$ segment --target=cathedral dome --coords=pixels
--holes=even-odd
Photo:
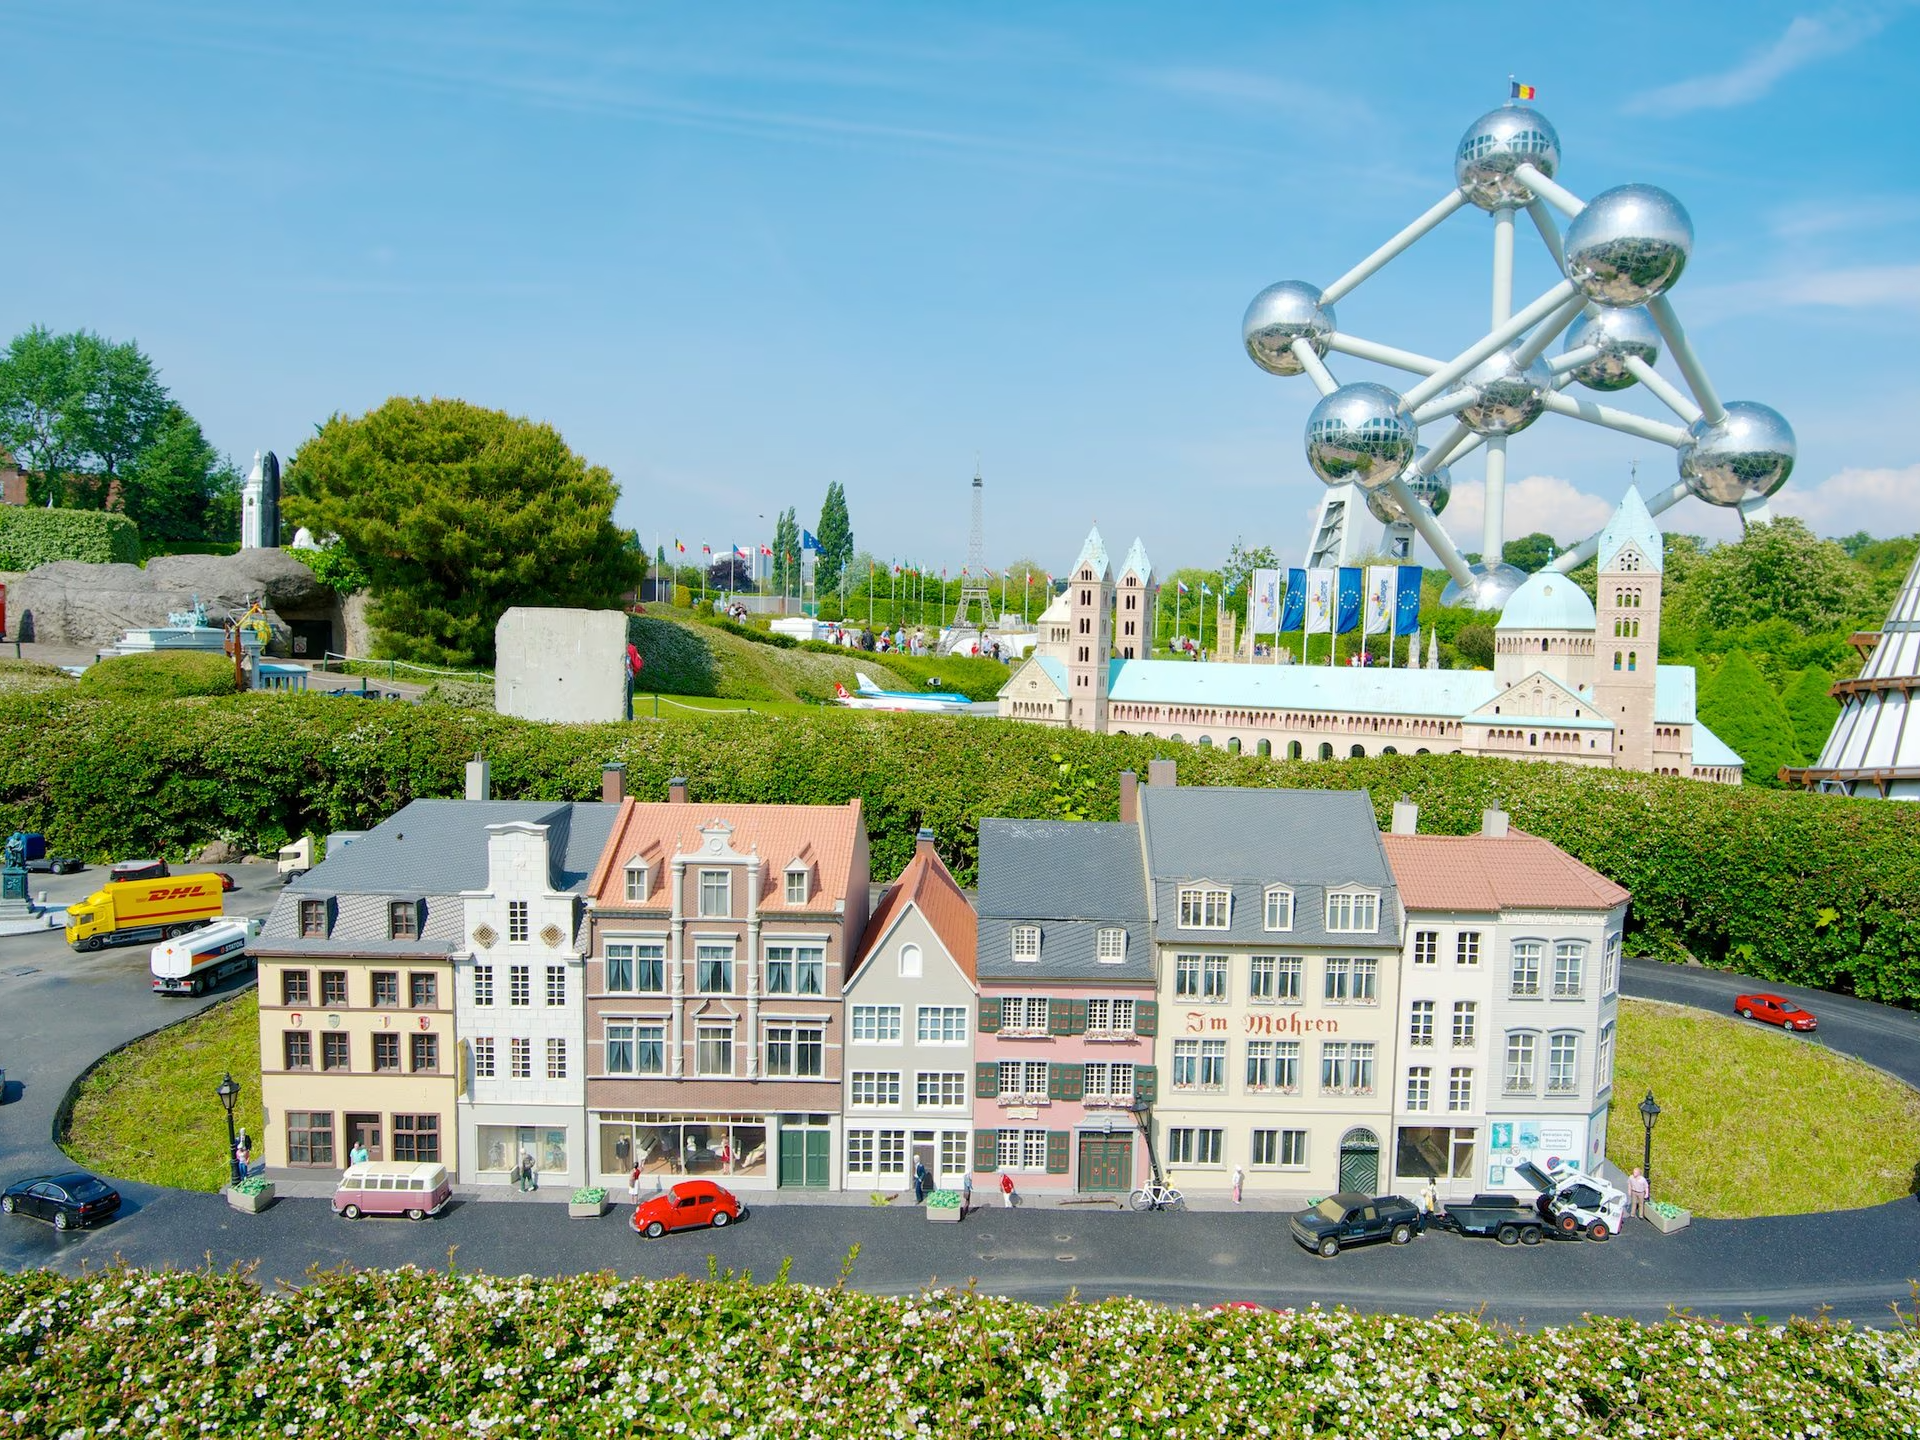
[[[1593,602],[1578,585],[1560,572],[1544,570],[1531,576],[1510,597],[1495,628],[1499,631],[1593,631],[1597,628]]]

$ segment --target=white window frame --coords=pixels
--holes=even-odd
[[[1404,1110],[1409,1113],[1429,1113],[1431,1109],[1432,1070],[1430,1066],[1414,1066],[1408,1068],[1404,1102]]]
[[[789,865],[784,874],[784,902],[789,905],[803,905],[811,899],[811,873],[808,867],[802,864]]]
[[[1263,929],[1269,933],[1289,932],[1293,929],[1295,894],[1291,888],[1283,885],[1267,886],[1263,894]]]
[[[901,1072],[896,1070],[857,1070],[850,1073],[849,1102],[851,1107],[861,1109],[900,1108]]]
[[[967,1073],[957,1071],[920,1071],[915,1074],[915,1108],[953,1112],[964,1110],[971,1104]],[[930,1091],[933,1098],[927,1098]]]
[[[1011,956],[1013,960],[1023,962],[1036,962],[1040,957],[1042,939],[1040,927],[1036,925],[1015,925],[1011,931]]]
[[[902,1006],[895,1004],[856,1004],[851,1006],[850,1037],[852,1043],[897,1045],[902,1043]],[[871,1033],[862,1033],[863,1029]]]
[[[1545,943],[1537,939],[1518,939],[1511,943],[1510,952],[1509,997],[1519,999],[1537,999],[1542,997],[1545,959]]]
[[[1600,1026],[1596,1055],[1596,1067],[1595,1084],[1596,1092],[1610,1087],[1613,1077],[1615,1033],[1615,1022],[1609,1021]]]
[[[1098,963],[1118,964],[1125,962],[1127,947],[1127,930],[1119,927],[1100,927],[1096,933],[1096,959]]]
[[[1303,1129],[1285,1128],[1256,1128],[1251,1133],[1250,1167],[1262,1170],[1295,1170],[1307,1168],[1307,1131]],[[1272,1137],[1270,1143],[1274,1159],[1264,1161],[1260,1157],[1264,1137]]]
[[[1603,949],[1603,962],[1601,996],[1609,996],[1615,993],[1618,987],[1622,946],[1622,937],[1618,932],[1607,935]]]
[[[1503,1092],[1512,1095],[1532,1095],[1538,1091],[1538,1033],[1531,1031],[1508,1031],[1506,1037],[1503,1066]]]
[[[902,944],[897,957],[897,971],[900,978],[921,978],[924,972],[924,956],[922,947],[914,943]]]
[[[1408,1045],[1415,1048],[1433,1048],[1434,1043],[1437,1003],[1432,1000],[1416,1000],[1409,1003]]]
[[[1439,935],[1438,930],[1419,930],[1414,932],[1412,948],[1412,964],[1418,967],[1436,967],[1438,963]]]
[[[1577,1094],[1579,1086],[1580,1033],[1563,1031],[1551,1033],[1549,1037],[1546,1093],[1553,1095]]]
[[[1447,1110],[1449,1114],[1468,1114],[1474,1111],[1474,1080],[1472,1067],[1451,1067],[1449,1073]]]
[[[923,1005],[916,1007],[916,1043],[923,1045],[966,1045],[970,1043],[967,1006]],[[934,1019],[934,1028],[943,1033],[929,1035],[929,1017]]]
[[[698,871],[697,918],[732,918],[731,888],[732,872],[730,868],[703,868]]]
[[[1451,1013],[1450,1035],[1452,1047],[1459,1049],[1474,1048],[1477,1044],[1478,1001],[1455,1001]]]
[[[1584,941],[1555,941],[1551,997],[1558,999],[1578,998],[1583,994],[1586,964],[1587,946]]]
[[[1231,927],[1231,892],[1228,888],[1210,884],[1181,886],[1178,893],[1177,927],[1184,930],[1225,930]]]
[[[1483,932],[1476,930],[1464,930],[1456,933],[1456,966],[1462,968],[1478,968],[1481,962]]]
[[[762,942],[762,960],[766,994],[815,999],[824,998],[826,993],[825,979],[827,947],[823,940],[798,940],[785,937],[776,937]],[[774,951],[785,951],[790,978],[790,988],[776,988],[773,983]],[[815,972],[819,988],[811,990],[800,988],[803,968]]]
[[[625,868],[625,898],[628,903],[644,903],[650,889],[650,868],[644,860],[636,859],[627,864]]]
[[[1380,891],[1369,887],[1347,886],[1327,891],[1325,926],[1326,932],[1340,934],[1377,933],[1379,925]]]
[[[732,1022],[721,1023],[703,1022],[696,1024],[695,1039],[695,1054],[696,1074],[705,1077],[727,1078],[733,1076],[737,1068],[735,1027]],[[723,1070],[704,1068],[705,1046],[717,1037],[724,1037],[727,1049],[728,1067]]]
[[[1281,955],[1276,958],[1275,1004],[1303,1004],[1305,956]]]

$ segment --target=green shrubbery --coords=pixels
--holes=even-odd
[[[138,563],[142,558],[139,530],[126,515],[104,511],[6,506],[0,508],[0,571],[26,571],[54,561],[72,560],[96,563]]]
[[[688,776],[695,799],[833,804],[864,800],[876,878],[892,877],[909,859],[917,828],[928,825],[963,884],[972,882],[979,817],[1056,815],[1062,763],[1091,784],[1082,807],[1092,819],[1116,818],[1118,773],[1159,756],[1178,758],[1182,783],[1369,789],[1382,819],[1402,793],[1420,803],[1422,830],[1459,834],[1476,828],[1483,805],[1504,804],[1520,827],[1549,838],[1633,891],[1634,948],[1740,968],[1760,976],[1905,1002],[1920,997],[1920,806],[1714,785],[1629,772],[1458,756],[1390,756],[1327,762],[1278,762],[1161,740],[936,716],[876,715],[825,709],[817,715],[712,717],[559,727],[437,706],[377,706],[316,696],[244,696],[186,702],[105,698],[74,691],[0,698],[0,825],[46,831],[55,847],[76,854],[180,853],[221,837],[267,853],[293,834],[368,827],[414,797],[461,794],[464,762],[483,750],[500,796],[587,798],[598,794],[603,762],[624,761],[631,794],[664,799],[669,776]],[[754,647],[762,654],[795,660],[816,658]]]
[[[1171,1309],[1129,1299],[1044,1308],[947,1288],[900,1297],[743,1280],[623,1280],[606,1273],[557,1279],[387,1271],[314,1273],[298,1288],[263,1290],[240,1273],[157,1273],[117,1267],[73,1277],[40,1270],[0,1278],[0,1412],[21,1436],[244,1434],[358,1436],[473,1434],[584,1437],[679,1434],[778,1437],[1031,1435],[1215,1440],[1215,1436],[1500,1436],[1515,1440],[1811,1436],[1858,1440],[1913,1434],[1920,1421],[1913,1380],[1920,1348],[1912,1329],[1860,1330],[1825,1322],[1721,1324],[1684,1317],[1653,1325],[1599,1318],[1571,1328],[1511,1331],[1456,1314],[1424,1319],[1313,1309],[1276,1313]]]
[[[233,659],[225,656],[203,652],[172,651],[109,657],[88,667],[79,680],[81,689],[91,694],[135,698],[181,698],[197,696],[230,695],[236,691]]]

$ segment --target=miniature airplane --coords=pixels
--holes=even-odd
[[[867,674],[856,671],[857,693],[850,693],[840,682],[835,685],[836,702],[851,708],[875,710],[959,713],[971,710],[973,703],[967,695],[950,692],[915,692],[882,690]]]

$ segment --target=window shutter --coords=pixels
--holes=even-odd
[[[1150,1065],[1136,1065],[1134,1071],[1134,1097],[1137,1104],[1151,1104],[1157,1100],[1157,1067]]]
[[[1061,1064],[1063,1074],[1061,1099],[1069,1101],[1077,1101],[1082,1099],[1084,1094],[1084,1065],[1079,1063]]]
[[[1158,1002],[1150,1000],[1136,1001],[1134,1032],[1137,1036],[1152,1037],[1157,1035]]]
[[[1048,999],[1048,1034],[1056,1036],[1071,1034],[1071,1003],[1063,999]]]
[[[982,997],[979,1003],[979,1008],[977,1029],[979,1033],[996,1033],[1000,1031],[1002,1022],[1002,1000],[998,997]]]
[[[978,1062],[975,1067],[976,1071],[975,1091],[976,1097],[981,1099],[996,1098],[999,1093],[999,1070],[997,1062]]]
[[[1066,1078],[1065,1072],[1072,1067],[1059,1063],[1048,1063],[1048,1099],[1053,1100],[1065,1100]]]
[[[1047,1149],[1046,1174],[1066,1174],[1068,1170],[1069,1142],[1069,1131],[1047,1131]]]
[[[982,1129],[974,1131],[974,1148],[973,1169],[977,1172],[993,1172],[997,1167],[997,1129]]]
[[[1088,1029],[1087,1016],[1088,1005],[1086,1000],[1072,1000],[1070,1004],[1070,1012],[1068,1035],[1084,1035]]]

